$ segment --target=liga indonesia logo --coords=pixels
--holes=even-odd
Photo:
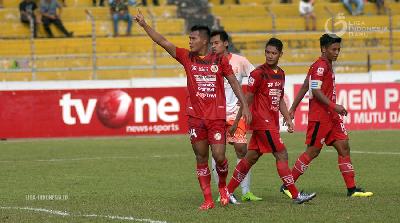
[[[339,13],[336,17],[333,24],[332,18],[327,19],[327,20],[324,27],[326,33],[331,34],[335,34],[340,37],[344,35],[347,32],[348,26],[347,22],[345,21],[345,17],[343,13]],[[336,28],[333,28],[334,27]]]
[[[335,17],[327,19],[324,27],[326,33],[331,34],[335,34],[340,37],[347,33],[349,37],[366,37],[370,33],[383,33],[388,32],[388,27],[384,26],[372,25],[368,25],[362,18],[359,20],[354,19],[350,19],[346,20],[346,18],[343,13],[339,13]]]

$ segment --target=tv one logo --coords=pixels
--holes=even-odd
[[[81,99],[73,98],[71,93],[65,93],[59,101],[59,104],[62,108],[62,118],[64,123],[68,125],[85,124],[89,124],[95,111],[98,118],[103,125],[110,128],[119,128],[127,125],[130,120],[132,120],[136,123],[144,123],[145,111],[145,106],[148,106],[148,122],[153,123],[160,121],[167,122],[174,122],[178,121],[178,113],[180,110],[180,105],[178,100],[172,96],[167,96],[163,97],[158,101],[154,98],[150,96],[144,97],[135,97],[133,98],[125,92],[120,90],[114,90],[105,93],[103,96],[98,99],[94,98],[89,98],[86,108]],[[76,117],[72,111],[74,108],[76,112]]]

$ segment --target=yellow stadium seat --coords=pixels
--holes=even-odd
[[[30,72],[1,72],[0,75],[0,80],[3,81],[31,81],[32,79],[32,73]]]
[[[393,29],[400,30],[400,15],[396,15],[392,17],[392,25]]]
[[[36,76],[36,80],[38,81],[55,80],[88,80],[92,79],[92,71],[50,71],[48,72],[37,72]]]
[[[264,32],[272,30],[272,19],[269,17],[255,17],[253,18],[223,18],[221,19],[221,23],[224,27],[224,28],[230,32]]]
[[[78,67],[91,67],[92,65],[92,61],[90,55],[85,58],[67,58],[57,57],[51,56],[53,57],[47,57],[41,58],[36,61],[36,66],[38,69],[41,68],[59,68]]]
[[[385,5],[388,6],[386,7],[390,9],[392,14],[396,15],[400,15],[400,3],[391,2],[387,3],[385,1]]]
[[[305,30],[305,24],[304,19],[300,17],[287,18],[281,17],[283,18],[277,17],[275,21],[275,27],[277,31],[294,31]]]
[[[224,17],[260,17],[267,16],[268,14],[268,10],[267,12],[266,7],[261,6],[243,5],[226,5],[220,6],[222,5],[216,5],[218,6],[214,6],[211,8],[211,12],[217,16]]]
[[[160,69],[154,70],[150,69],[120,70],[101,70],[97,71],[97,73],[98,79],[127,79],[136,78],[157,77],[184,77],[185,75],[184,71],[181,67],[176,69]]]
[[[297,4],[291,3],[293,4],[272,4],[269,6],[270,12],[274,14],[276,16],[281,17],[279,16],[285,17],[289,17],[300,16],[299,10]]]
[[[277,0],[240,0],[240,5],[266,5],[271,3]],[[209,0],[208,2],[213,4],[214,5],[218,5],[220,4],[220,0]],[[235,4],[235,1],[233,0],[225,0],[225,3],[223,4],[230,5]]]
[[[17,8],[3,8],[5,9],[0,9],[0,21],[4,22],[8,21],[12,22],[13,21],[18,21],[20,20],[20,16],[19,12]]]

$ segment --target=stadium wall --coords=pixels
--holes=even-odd
[[[0,114],[1,119],[0,138],[80,137],[89,136],[125,136],[171,134],[185,134],[187,130],[185,111],[186,97],[186,78],[159,78],[151,79],[80,81],[13,82],[0,82],[0,95],[1,99]],[[336,74],[338,102],[342,104],[349,110],[349,115],[344,119],[348,130],[389,129],[400,129],[400,72],[388,72],[373,72],[369,74]],[[289,106],[304,80],[305,75],[291,75],[286,77],[285,94],[285,99]],[[306,97],[301,103],[295,118],[296,130],[305,131],[307,122],[308,101]]]

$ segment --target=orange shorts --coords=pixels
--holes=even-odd
[[[235,120],[227,120],[226,125],[226,138],[228,143],[242,143],[246,144],[247,143],[246,132],[246,126],[244,118],[243,117],[239,120],[237,128],[233,136],[230,135],[229,132],[230,127],[233,125],[234,121]]]

